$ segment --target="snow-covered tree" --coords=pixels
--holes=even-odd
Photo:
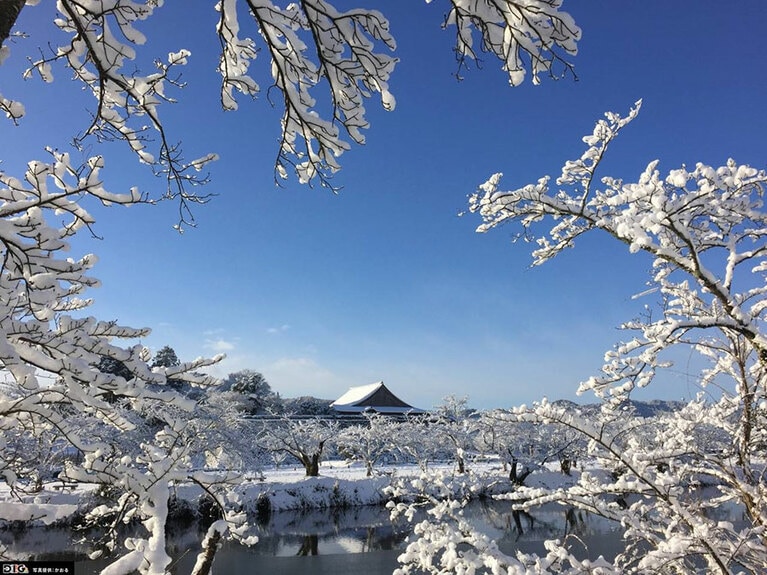
[[[124,327],[114,322],[103,322],[83,314],[90,302],[81,297],[84,291],[98,282],[89,273],[96,259],[89,255],[76,260],[66,255],[71,235],[94,224],[93,218],[79,202],[85,195],[108,203],[127,204],[136,201],[137,194],[112,194],[103,188],[100,176],[101,158],[93,158],[82,171],[72,167],[68,154],[51,151],[52,162],[30,161],[24,180],[0,173],[0,241],[3,251],[3,265],[0,274],[0,357],[7,379],[0,401],[3,436],[47,437],[70,444],[78,453],[80,462],[65,469],[69,478],[108,484],[121,491],[120,504],[128,516],[143,520],[149,536],[145,539],[136,538],[134,552],[129,553],[133,567],[146,571],[161,569],[169,560],[164,550],[165,505],[161,500],[174,482],[193,473],[181,438],[185,436],[188,421],[178,413],[191,411],[194,406],[165,385],[169,377],[205,387],[213,381],[196,372],[213,361],[200,360],[171,367],[150,369],[148,350],[142,346],[118,347],[118,340],[144,337],[149,330]],[[138,426],[134,416],[149,410],[161,429],[136,454],[126,453],[104,440],[109,434],[87,432],[105,426],[127,434]],[[18,459],[10,459],[2,471],[11,488],[26,481],[24,467],[17,467]],[[122,363],[131,375],[100,372],[96,367],[105,359]],[[82,416],[93,423],[83,429]]]
[[[396,438],[400,423],[393,418],[376,413],[365,413],[366,423],[362,424],[349,426],[341,430],[337,442],[338,451],[347,458],[353,460],[362,460],[365,464],[367,477],[372,476],[374,467],[383,457],[396,455],[397,449]]]
[[[214,394],[222,396],[218,400],[232,401],[240,411],[251,414],[280,411],[282,404],[279,394],[274,392],[264,376],[260,373],[249,369],[245,369],[228,375],[219,387],[210,391]]]
[[[221,45],[217,68],[221,76],[220,99],[225,111],[239,108],[238,96],[257,97],[262,85],[251,75],[251,65],[260,54],[270,60],[272,84],[282,98],[282,134],[275,167],[276,179],[285,179],[292,170],[301,182],[319,181],[327,186],[329,177],[340,168],[338,157],[354,143],[363,144],[368,123],[364,101],[377,95],[385,109],[393,110],[396,104],[388,83],[398,59],[391,53],[397,48],[386,18],[380,11],[366,8],[340,9],[326,0],[310,0],[282,5],[272,1],[222,0],[210,4],[218,11],[210,23]],[[205,199],[195,193],[194,186],[206,180],[198,173],[215,154],[187,162],[177,141],[167,133],[160,114],[163,103],[175,101],[170,90],[179,86],[177,69],[190,61],[191,52],[182,48],[164,58],[153,57],[154,69],[144,73],[133,69],[150,44],[136,26],[161,11],[161,0],[62,0],[56,5],[59,13],[51,25],[65,34],[63,43],[58,37],[53,45],[32,56],[27,75],[36,75],[50,83],[55,65],[66,65],[95,99],[94,116],[83,137],[108,137],[123,140],[140,160],[168,179],[167,195],[182,200],[182,218],[191,219],[188,204]],[[568,58],[575,54],[580,31],[570,15],[560,9],[561,0],[492,1],[450,2],[443,25],[456,29],[455,51],[460,73],[480,50],[498,58],[512,85],[521,84],[529,69],[536,84],[542,73],[558,77],[573,70]],[[3,59],[8,55],[8,39],[21,9],[34,10],[35,1],[14,0],[0,4],[0,43]],[[22,120],[25,111],[22,102],[0,95],[0,108],[14,123]],[[38,45],[47,46],[50,38],[38,38]]]
[[[338,424],[333,421],[314,418],[296,418],[285,415],[280,417],[278,421],[271,421],[264,423],[256,441],[259,446],[269,451],[277,453],[287,453],[303,465],[307,477],[317,477],[324,454],[334,444],[338,434]]]
[[[303,415],[324,416],[336,413],[331,406],[332,400],[322,399],[309,396],[301,396],[294,398],[287,398],[283,400],[285,412],[295,415]]]
[[[541,462],[540,447],[537,441],[538,435],[537,431],[533,425],[523,422],[514,421],[507,416],[508,411],[499,409],[481,413],[477,426],[478,430],[475,440],[477,447],[482,453],[491,454],[499,458],[508,474],[509,480],[512,484],[521,485],[530,474],[539,467]]]
[[[151,363],[152,367],[173,367],[177,366],[181,363],[175,351],[172,347],[165,345],[157,351]]]
[[[563,474],[570,475],[570,471],[587,452],[588,441],[580,433],[568,427],[551,424],[549,425],[535,425],[532,437],[535,443],[535,450],[539,456],[540,463],[544,464],[554,461],[558,461],[560,469]],[[574,417],[587,419],[591,416],[584,412],[576,404],[567,402],[555,402],[562,406],[564,410]],[[627,408],[617,411],[617,416],[621,419],[634,418],[633,411]]]
[[[203,400],[208,407],[219,413],[230,412],[225,417],[232,424],[236,423],[232,420],[241,418],[243,414],[251,415],[271,413],[272,414],[283,412],[283,403],[278,393],[274,392],[264,376],[260,373],[249,369],[245,369],[240,371],[231,373],[217,386],[208,389],[207,393]]]
[[[439,435],[440,443],[448,447],[452,453],[456,463],[458,474],[466,473],[466,460],[474,446],[474,441],[478,431],[478,419],[471,419],[471,410],[467,409],[468,397],[459,398],[453,395],[444,398],[441,404],[437,406],[435,410],[434,431]]]
[[[574,244],[580,236],[598,230],[627,246],[629,253],[648,253],[653,261],[653,272],[643,293],[657,295],[659,313],[649,313],[622,326],[634,335],[607,353],[602,373],[580,384],[580,392],[594,392],[602,401],[602,409],[591,421],[548,401],[510,411],[512,420],[569,428],[589,441],[589,455],[599,460],[603,472],[581,472],[571,488],[551,490],[520,487],[512,496],[518,509],[531,509],[543,503],[558,502],[610,518],[623,528],[627,548],[611,563],[577,558],[566,541],[548,541],[546,555],[506,555],[464,520],[459,511],[448,503],[433,511],[434,522],[419,527],[419,536],[403,557],[403,574],[421,568],[430,573],[484,568],[511,573],[690,573],[761,573],[767,563],[767,485],[765,481],[764,451],[767,426],[767,340],[763,325],[767,304],[767,214],[763,205],[767,173],[729,160],[719,168],[702,164],[674,169],[662,176],[653,160],[634,183],[606,175],[597,178],[612,140],[639,113],[639,102],[625,118],[610,112],[584,140],[588,148],[580,158],[566,163],[554,187],[547,177],[512,191],[502,190],[500,173],[491,177],[470,200],[471,209],[484,219],[479,231],[487,231],[505,223],[517,223],[534,246],[534,265],[543,264]],[[671,365],[673,349],[681,346],[700,355],[708,364],[701,374],[701,385],[711,388],[719,399],[705,401],[702,395],[654,427],[620,414],[633,389],[650,385],[658,372]],[[744,525],[718,520],[711,510],[728,502],[743,509]],[[701,495],[700,484],[715,485],[715,497]]]
[[[440,440],[439,436],[433,429],[430,415],[418,415],[409,417],[397,427],[396,442],[400,456],[403,460],[412,462],[417,464],[421,470],[425,472],[431,462],[441,455],[446,455],[451,452]]]

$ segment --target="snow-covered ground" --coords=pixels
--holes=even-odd
[[[264,470],[259,474],[247,478],[238,489],[243,502],[254,512],[259,501],[267,498],[271,511],[297,509],[315,509],[375,505],[385,505],[389,498],[384,489],[399,479],[417,481],[422,472],[414,465],[393,465],[377,467],[373,476],[368,478],[363,464],[331,461],[322,463],[320,477],[307,478],[301,466],[283,466]],[[5,483],[0,483],[0,516],[7,521],[33,522],[41,525],[66,524],[68,519],[92,507],[97,487],[92,485],[65,485],[58,481],[45,485],[41,491],[26,495],[11,492]],[[471,490],[475,493],[499,493],[509,489],[508,477],[497,462],[472,463],[468,476],[454,475],[455,466],[451,463],[431,465],[430,470],[451,477],[457,489]],[[553,470],[540,470],[530,476],[526,483],[531,486],[540,485],[555,487],[574,480],[578,475],[568,478]],[[178,485],[175,490],[176,496],[194,505],[202,492],[195,485]]]

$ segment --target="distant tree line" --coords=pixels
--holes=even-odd
[[[251,369],[244,369],[239,371],[230,373],[218,385],[205,389],[193,386],[182,380],[168,379],[167,384],[191,399],[205,403],[210,402],[221,405],[228,404],[230,408],[243,415],[286,414],[309,415],[321,416],[333,413],[330,407],[332,400],[316,398],[311,396],[302,396],[294,398],[284,398],[273,390],[263,374]],[[156,352],[150,364],[151,368],[171,368],[182,364],[173,348],[166,344]],[[122,377],[127,381],[133,377],[131,371],[121,362],[110,357],[102,357],[96,368],[103,372]]]

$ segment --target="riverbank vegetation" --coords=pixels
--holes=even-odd
[[[388,506],[394,517],[422,517],[422,511],[448,504],[453,512],[472,499],[508,498],[521,505],[530,500],[530,494],[555,493],[575,487],[586,478],[625,475],[626,469],[606,466],[607,460],[596,458],[585,438],[557,430],[558,423],[540,424],[521,418],[518,410],[473,411],[465,408],[465,400],[449,397],[435,412],[400,420],[370,413],[355,422],[300,417],[257,419],[239,418],[237,430],[229,429],[227,455],[230,505],[236,505],[243,536],[275,512],[290,510],[335,509],[363,506]],[[0,495],[6,529],[26,529],[50,524],[72,530],[72,541],[84,535],[91,539],[90,555],[108,557],[121,552],[128,531],[134,539],[146,528],[138,514],[128,512],[120,492],[107,483],[87,483],[69,474],[80,465],[55,450],[36,453],[41,470],[34,481],[24,478],[3,485]],[[222,445],[214,448],[210,442],[200,443],[200,453],[189,452],[193,467],[192,479],[171,481],[166,504],[166,524],[171,530],[192,522],[206,528],[225,517],[226,512],[206,485],[193,479],[199,475],[211,477],[221,475]],[[640,439],[648,449],[667,432],[680,414],[675,403],[627,404],[611,425],[614,430],[631,426],[635,439]],[[308,477],[300,454],[287,452],[272,437],[292,434],[303,439],[305,452],[319,441],[325,443],[324,459],[318,462],[318,477]],[[568,402],[557,402],[547,408],[573,420],[599,420],[600,406],[581,406]],[[632,501],[628,487],[604,500],[607,508]],[[122,442],[122,457],[130,457],[143,442],[134,430],[133,439]],[[717,451],[722,448],[707,431],[695,440]],[[710,476],[690,477],[690,490],[712,484]]]

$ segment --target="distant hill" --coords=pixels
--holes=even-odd
[[[646,401],[632,401],[630,403],[634,408],[637,415],[641,417],[650,417],[661,414],[681,410],[684,406],[686,402],[678,401],[654,400]]]
[[[627,409],[632,409],[635,415],[639,417],[645,418],[676,411],[680,409],[686,404],[682,401],[662,400],[653,400],[645,401],[629,400],[624,407]],[[595,403],[580,405],[574,402],[567,400],[555,400],[552,404],[569,409],[578,409],[585,414],[594,413],[598,412],[600,408],[600,404]]]
[[[289,414],[315,416],[338,415],[330,406],[333,400],[317,398],[312,396],[301,396],[293,398],[282,398],[282,411]],[[669,413],[681,409],[686,403],[679,401],[653,400],[647,401],[639,401],[631,400],[626,405],[626,409],[632,409],[637,417],[646,418],[665,413]],[[563,407],[569,410],[579,410],[585,415],[596,414],[600,408],[600,404],[596,403],[584,404],[579,404],[569,400],[560,399],[552,402],[553,405]]]

